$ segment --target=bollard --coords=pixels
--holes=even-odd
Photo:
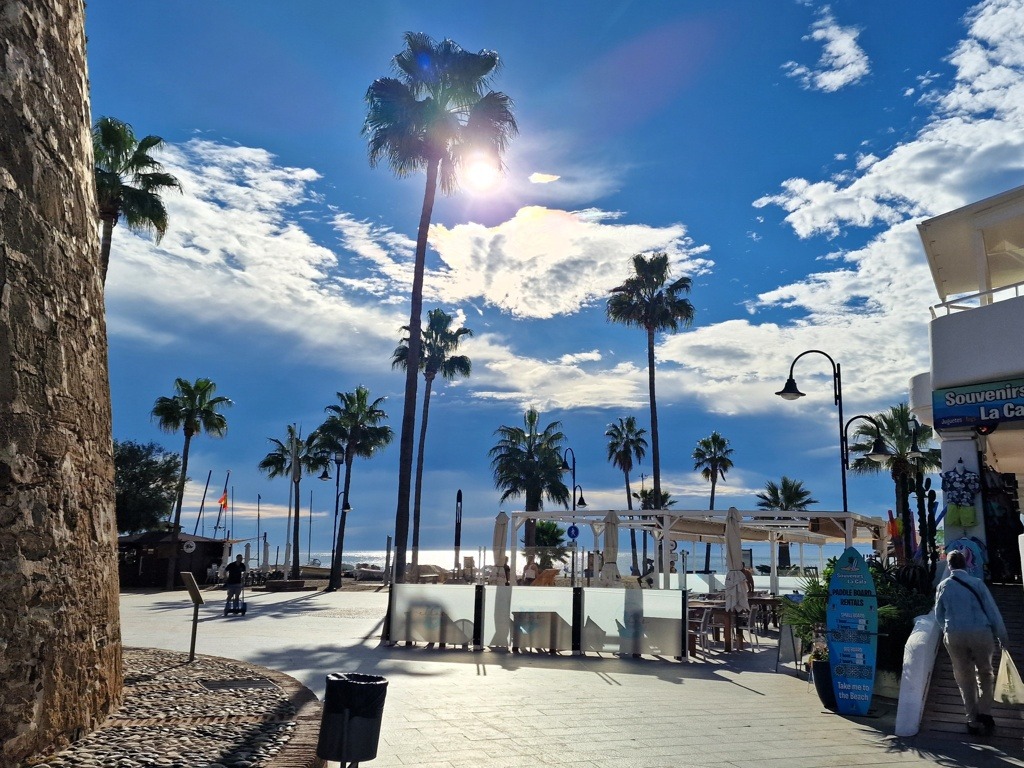
[[[344,764],[374,759],[377,754],[384,704],[387,688],[387,680],[380,676],[355,673],[336,673],[328,675],[321,724],[316,753],[319,758]]]

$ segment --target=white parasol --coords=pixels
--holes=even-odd
[[[620,579],[617,563],[619,544],[619,519],[614,511],[609,511],[604,519],[604,540],[603,565],[601,571],[601,583],[612,583]]]
[[[506,545],[508,537],[509,517],[504,511],[500,511],[496,517],[492,547],[494,560],[493,563],[497,570],[501,571],[505,565],[506,551]]]
[[[735,507],[731,507],[727,513],[725,528],[726,560],[727,572],[725,582],[725,606],[727,611],[749,611],[748,590],[748,583],[743,572],[741,526],[742,520],[739,512]]]

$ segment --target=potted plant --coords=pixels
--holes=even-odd
[[[825,626],[816,624],[814,638],[809,656],[809,663],[815,689],[823,706],[830,711],[836,711],[837,705],[832,680],[831,668],[829,658],[829,651],[825,636]]]

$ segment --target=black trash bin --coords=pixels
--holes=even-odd
[[[316,753],[321,759],[345,763],[369,760],[376,758],[388,680],[380,676],[356,673],[335,673],[327,675],[325,699]]]

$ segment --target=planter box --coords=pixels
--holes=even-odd
[[[305,589],[305,580],[273,580],[266,582],[265,587],[267,591],[296,591]]]

